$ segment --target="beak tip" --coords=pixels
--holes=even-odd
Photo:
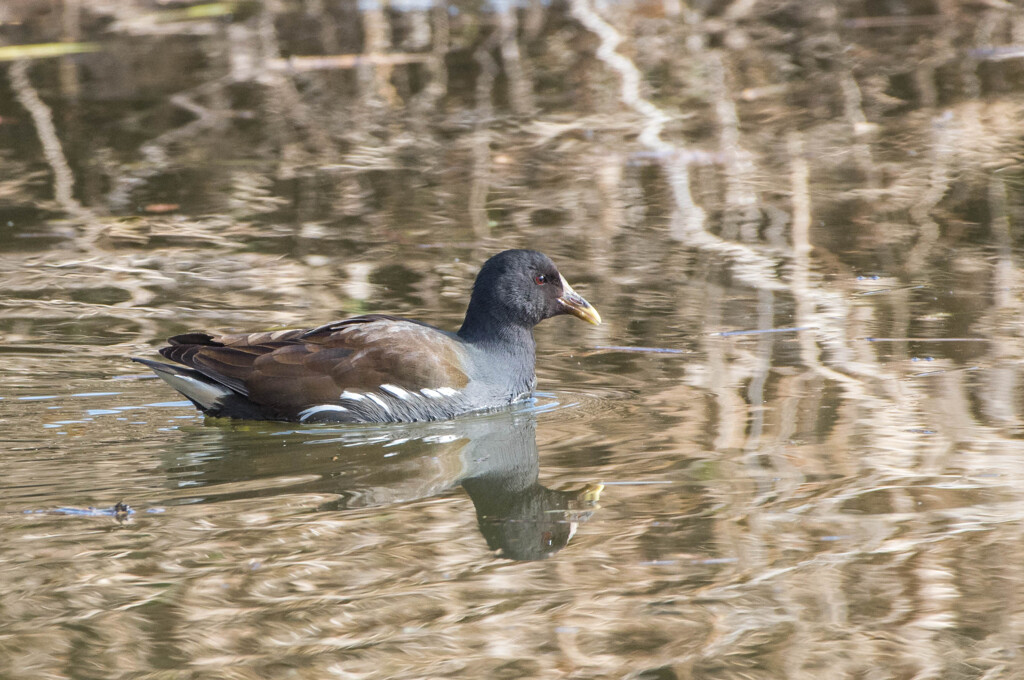
[[[560,276],[563,289],[563,295],[558,300],[563,304],[565,312],[594,325],[599,325],[603,322],[601,316],[595,308],[574,290],[564,278]]]
[[[572,315],[588,323],[599,326],[602,322],[602,318],[599,312],[583,298],[576,295],[573,299],[567,300],[562,300],[564,308],[564,312]]]

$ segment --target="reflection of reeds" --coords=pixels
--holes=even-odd
[[[74,178],[57,135],[50,110],[39,97],[28,76],[29,61],[17,61],[8,68],[11,86],[21,105],[30,115],[42,146],[45,158],[53,174],[53,196],[60,210],[73,214],[82,214],[82,206],[73,196]]]

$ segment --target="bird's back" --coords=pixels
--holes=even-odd
[[[467,352],[455,336],[423,323],[382,315],[367,315],[335,322],[309,330],[290,330],[242,334],[189,333],[170,338],[170,345],[161,349],[159,353],[231,392],[232,400],[246,399],[246,417],[251,417],[252,404],[260,410],[263,418],[305,421],[360,421],[381,422],[446,419],[467,409],[465,390],[470,381],[466,372]],[[230,408],[221,413],[215,405],[203,408],[212,415],[235,417]]]

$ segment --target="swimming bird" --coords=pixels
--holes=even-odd
[[[132,356],[133,360],[146,365],[208,416],[310,423],[339,422],[404,422],[445,420],[468,412],[500,408],[527,398],[535,387],[535,343],[531,329],[542,320],[566,313],[596,325],[602,321],[598,311],[577,294],[546,255],[533,250],[506,250],[488,259],[477,275],[462,326],[455,334],[422,322],[383,314],[362,315],[308,329],[220,335],[196,331],[173,337],[158,352],[175,365]]]

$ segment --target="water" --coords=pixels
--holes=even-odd
[[[83,41],[94,51],[0,67],[0,587],[0,678],[27,678],[1011,678],[1024,676],[1021,530],[1024,513],[1022,282],[1021,64],[1014,51],[1022,17],[1012,6],[900,7],[881,17],[857,5],[614,3],[525,4],[430,9],[429,5],[206,6],[197,17],[128,2],[31,13],[32,2],[0,8],[0,37],[9,44]],[[387,312],[458,328],[475,271],[488,255],[509,246],[543,249],[606,320],[597,328],[563,316],[537,327],[539,391],[533,401],[508,411],[428,424],[340,427],[207,420],[127,357],[152,356],[167,336],[193,329],[235,331],[314,326],[361,312]]]

